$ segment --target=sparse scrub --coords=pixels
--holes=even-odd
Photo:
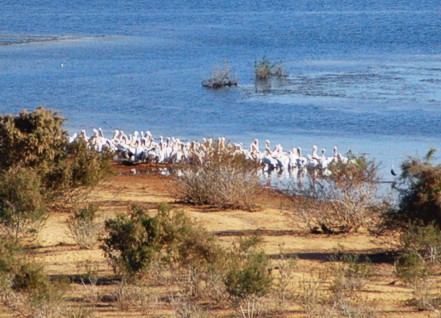
[[[156,289],[146,285],[143,280],[138,280],[132,283],[122,280],[116,287],[115,294],[116,304],[120,310],[125,311],[132,309],[137,309],[144,313],[149,313],[154,315],[157,310],[159,303],[159,293]]]
[[[185,298],[172,298],[172,305],[174,314],[176,318],[186,318],[190,317],[193,318],[207,318],[211,316],[209,312],[200,305]]]
[[[348,163],[339,162],[330,167],[331,172],[330,176],[318,176],[311,174],[307,174],[307,180],[301,185],[294,185],[293,197],[296,203],[296,210],[293,215],[293,219],[302,221],[313,232],[320,232],[328,234],[335,234],[357,232],[361,227],[371,231],[377,222],[381,211],[382,204],[378,197],[378,182],[377,174],[378,168],[374,161],[368,161],[364,156],[351,157]]]
[[[248,308],[250,301],[255,307],[256,300],[270,293],[272,284],[272,278],[269,265],[269,259],[263,252],[256,249],[256,245],[261,241],[254,237],[249,239],[243,240],[228,254],[224,279],[224,283],[228,294],[233,305],[239,307],[243,313],[243,304],[246,303]]]
[[[71,318],[94,318],[96,317],[94,312],[92,308],[89,308],[83,305],[80,305],[76,307],[72,307],[67,308],[66,312],[68,312],[62,317]]]
[[[78,244],[82,248],[91,248],[97,241],[100,229],[100,225],[95,221],[97,211],[99,207],[97,205],[90,204],[74,212],[74,214],[67,219],[68,226],[71,236],[77,245]]]
[[[45,200],[41,192],[41,181],[36,171],[30,168],[12,168],[0,175],[0,223],[8,233],[17,239],[19,235],[29,233],[35,226],[44,220],[45,210]]]
[[[432,224],[425,226],[420,226],[413,224],[406,230],[402,232],[400,237],[401,253],[398,257],[395,263],[396,275],[408,282],[424,278],[437,272],[441,264],[441,231],[437,225]]]
[[[330,286],[330,289],[336,298],[342,298],[351,296],[351,294],[358,292],[366,285],[369,277],[372,273],[372,269],[368,260],[361,261],[358,256],[349,254],[347,254],[342,257],[341,263],[334,260],[333,273],[333,279]]]
[[[358,257],[351,255],[344,255],[341,262],[337,262],[337,257],[333,261],[331,271],[320,271],[316,277],[309,278],[301,282],[297,299],[309,317],[375,317],[376,313],[372,303],[362,296],[360,292],[367,282],[372,270],[369,263],[361,262]],[[329,285],[329,289],[325,288]]]
[[[98,270],[97,266],[93,264],[91,260],[87,260],[84,264],[78,264],[78,271],[84,273],[80,275],[81,284],[87,292],[85,298],[88,302],[93,303],[99,299],[99,295],[97,287],[98,279]],[[81,308],[79,308],[79,312],[81,312]]]
[[[294,292],[294,276],[297,270],[296,265],[296,261],[295,257],[290,259],[283,259],[275,264],[275,266],[277,269],[277,275],[275,275],[275,271],[273,269],[273,278],[271,295],[270,296],[277,306],[277,308],[279,311],[284,309],[288,301],[293,300]]]
[[[244,156],[237,156],[226,151],[207,153],[208,158],[202,163],[196,163],[183,170],[181,175],[177,175],[175,179],[177,182],[177,197],[186,202],[191,202],[197,204],[205,204],[224,209],[240,209],[251,210],[256,208],[256,196],[261,187],[256,171],[255,165],[245,160]]]
[[[63,298],[68,285],[65,281],[50,281],[49,277],[44,271],[42,267],[34,263],[27,261],[23,261],[18,258],[14,258],[16,262],[14,268],[6,272],[0,273],[0,278],[2,290],[0,297],[3,303],[12,310],[24,316],[37,318],[40,317],[58,317],[62,316],[64,307]]]
[[[264,58],[262,60],[258,62],[256,60],[254,68],[255,74],[255,78],[258,80],[267,80],[273,77],[277,78],[281,78],[288,77],[288,74],[281,63],[271,63],[268,59]]]
[[[225,87],[237,86],[237,80],[231,73],[231,68],[229,64],[225,63],[224,67],[222,69],[216,68],[214,69],[210,78],[202,82],[203,87],[215,89],[217,89]]]
[[[427,310],[438,312],[441,307],[441,296],[439,288],[434,278],[430,277],[426,277],[419,280],[414,281],[412,285],[413,291],[413,298],[410,302],[418,311],[422,311]]]

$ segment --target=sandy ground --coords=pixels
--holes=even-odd
[[[362,291],[362,295],[373,302],[381,317],[436,317],[435,313],[430,311],[417,312],[408,302],[413,298],[412,290],[395,279],[393,275],[393,258],[384,253],[391,249],[383,240],[378,240],[365,233],[340,236],[309,234],[290,217],[295,208],[284,196],[273,191],[265,190],[259,197],[260,210],[254,212],[222,210],[179,204],[173,196],[173,179],[154,173],[146,173],[138,168],[136,174],[132,174],[129,167],[119,167],[115,175],[102,182],[93,189],[82,189],[74,203],[67,197],[64,202],[66,206],[83,202],[94,202],[100,205],[98,219],[102,222],[106,219],[115,217],[118,213],[125,213],[131,204],[141,204],[155,210],[159,203],[167,203],[183,211],[199,222],[223,244],[229,245],[242,233],[256,233],[261,234],[264,242],[262,248],[270,255],[276,267],[281,257],[286,259],[296,254],[295,276],[300,279],[314,275],[329,265],[329,257],[338,249],[348,252],[370,255],[374,269],[370,282]],[[131,309],[123,310],[114,302],[116,283],[112,281],[113,273],[97,243],[93,249],[80,249],[70,237],[66,221],[71,212],[67,209],[58,209],[51,212],[44,226],[35,241],[29,247],[35,254],[35,260],[44,265],[50,276],[83,274],[86,264],[94,268],[102,280],[110,282],[96,287],[101,300],[86,304],[94,312],[96,317],[147,317],[151,315]],[[92,293],[91,288],[80,283],[73,283],[66,300],[76,307],[80,299],[85,299]],[[285,310],[272,317],[301,317],[306,316],[295,303],[291,301]],[[164,302],[155,313],[165,317],[173,317],[170,306]],[[0,306],[0,317],[14,317],[13,313]],[[225,315],[214,311],[209,314],[216,317]]]

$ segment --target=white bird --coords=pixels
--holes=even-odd
[[[76,141],[76,140],[78,136],[77,132],[76,134],[75,132],[73,135],[69,137],[69,143],[73,143],[72,142]]]
[[[297,151],[298,155],[296,165],[299,169],[299,170],[303,170],[304,169],[307,162],[307,159],[303,156],[302,155],[302,151],[301,147],[297,147]]]

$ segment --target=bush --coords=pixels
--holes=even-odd
[[[16,268],[17,264],[18,257],[20,254],[20,250],[15,241],[13,241],[5,237],[0,236],[0,276],[12,272]]]
[[[237,86],[237,79],[233,78],[231,72],[231,67],[226,62],[225,65],[223,69],[215,69],[209,79],[203,81],[202,83],[203,87],[216,89],[220,88],[225,87]]]
[[[167,265],[178,264],[184,265],[211,262],[217,255],[218,249],[204,230],[198,229],[194,223],[182,212],[171,213],[169,205],[161,205],[156,216],[150,216],[146,210],[138,206],[132,206],[128,216],[122,215],[114,219],[106,221],[105,228],[109,235],[103,241],[102,248],[114,267],[115,272],[132,276],[147,268],[152,262],[157,261]]]
[[[43,107],[39,107],[33,112],[23,111],[18,115],[7,114],[0,117],[0,170],[7,171],[12,168],[25,167],[34,169],[41,178],[41,190],[56,193],[72,186],[85,185],[94,185],[108,172],[110,164],[110,157],[107,153],[99,154],[89,149],[84,141],[69,145],[67,132],[63,128],[64,118],[57,113]]]
[[[98,205],[89,204],[83,208],[76,211],[72,216],[68,218],[67,222],[70,233],[75,242],[82,248],[91,248],[97,241],[98,236],[100,227],[95,221],[96,212],[98,211]]]
[[[251,210],[256,208],[256,196],[261,187],[257,174],[255,165],[246,160],[244,156],[231,154],[228,150],[208,153],[203,162],[196,163],[188,167],[184,168],[181,174],[174,177],[177,182],[177,197],[185,202],[189,202],[197,204],[207,204],[216,207],[226,209],[226,208]]]
[[[272,277],[269,268],[269,260],[263,251],[256,250],[255,247],[260,241],[257,237],[246,240],[242,240],[239,245],[230,252],[226,261],[226,269],[224,279],[226,290],[233,302],[236,303],[252,297],[261,297],[269,293],[271,290]]]
[[[414,224],[409,225],[407,230],[403,231],[400,236],[401,252],[395,263],[396,274],[401,278],[407,281],[423,278],[432,273],[434,273],[441,263],[441,231],[436,225],[432,224],[425,226],[421,226]]]
[[[399,194],[399,201],[398,208],[387,215],[387,217],[396,223],[398,222],[405,227],[410,222],[421,222],[426,225],[434,223],[441,227],[441,164],[433,165],[431,162],[435,153],[435,149],[431,149],[422,159],[417,157],[410,157],[402,163],[401,168],[402,172],[399,178],[399,187],[396,187]]]
[[[271,63],[270,61],[265,58],[262,59],[262,60],[258,62],[256,60],[254,68],[255,72],[255,78],[258,80],[266,80],[272,77],[281,78],[286,77],[289,75],[288,74],[284,69],[281,63],[275,64]]]
[[[55,281],[51,281],[49,277],[44,271],[43,267],[29,261],[19,248],[16,243],[0,236],[0,300],[5,305],[21,315],[28,317],[60,317],[62,313],[62,298],[67,288],[67,284],[64,280]]]
[[[35,223],[43,220],[45,212],[45,203],[44,198],[40,191],[41,187],[40,178],[34,169],[28,168],[12,168],[0,176],[0,223],[12,234],[16,237],[21,233],[29,231]]]
[[[320,232],[328,234],[334,234],[356,232],[362,227],[369,229],[376,223],[381,205],[377,194],[378,190],[377,166],[374,161],[369,161],[363,156],[358,157],[352,156],[347,163],[339,162],[334,164],[329,167],[331,174],[327,176],[308,174],[306,181],[300,185],[294,185],[293,197],[296,202],[296,210],[295,219],[299,219],[307,225],[312,232]]]
[[[78,186],[82,185],[87,186],[93,186],[110,173],[112,158],[111,153],[107,151],[99,152],[94,151],[92,147],[87,142],[80,138],[78,141],[69,145],[68,155],[69,155],[72,183],[74,186]]]
[[[307,316],[314,317],[376,317],[374,303],[361,295],[359,294],[367,283],[372,270],[369,262],[360,262],[359,257],[352,255],[344,255],[340,258],[336,257],[331,258],[332,264],[331,271],[321,271],[318,276],[305,281],[301,284],[297,298],[299,303],[306,312]],[[329,290],[326,289],[322,286],[329,286]]]
[[[67,144],[67,133],[62,128],[65,119],[58,114],[42,107],[39,107],[34,112],[22,111],[18,116],[12,115],[1,115],[0,120],[0,169],[6,169],[20,165],[32,167],[37,167],[44,163],[53,164],[58,162],[64,158],[64,151]]]

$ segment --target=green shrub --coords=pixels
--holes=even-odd
[[[0,237],[0,300],[3,304],[22,316],[31,317],[60,317],[63,312],[63,298],[68,286],[67,281],[62,279],[51,281],[50,277],[45,273],[43,267],[29,260],[24,253],[23,254],[15,243],[3,237]]]
[[[15,241],[13,241],[5,237],[0,236],[0,276],[5,274],[10,273],[16,268],[18,259],[20,254],[20,250]]]
[[[64,118],[57,113],[43,107],[39,107],[34,112],[23,111],[16,115],[7,114],[0,117],[0,170],[6,171],[13,168],[20,167],[32,168],[40,175],[42,191],[58,193],[71,186],[86,185],[94,185],[108,173],[111,160],[109,153],[97,153],[91,150],[84,141],[72,144],[68,142],[67,133],[63,128]]]
[[[251,296],[261,297],[269,293],[271,284],[271,276],[268,269],[268,257],[262,252],[249,254],[244,260],[236,260],[231,264],[230,269],[227,273],[224,281],[229,295],[234,299],[239,299],[241,300]]]
[[[409,282],[415,281],[417,279],[421,279],[429,275],[434,273],[441,263],[441,231],[437,225],[431,224],[424,226],[414,224],[410,224],[408,228],[401,233],[400,237],[401,253],[397,258],[395,264],[395,269],[397,276]]]
[[[70,144],[68,150],[72,181],[73,185],[77,186],[81,185],[90,186],[97,184],[102,179],[110,173],[111,167],[112,157],[110,152],[104,151],[100,153],[97,152],[85,141],[81,139],[74,143]]]
[[[32,167],[37,167],[44,163],[56,163],[64,157],[64,151],[67,144],[67,133],[62,128],[65,119],[58,114],[42,107],[40,107],[33,112],[23,111],[18,115],[1,115],[0,120],[0,168],[5,169],[16,166],[21,165]]]
[[[174,177],[177,182],[177,197],[183,201],[198,204],[206,204],[220,208],[242,209],[249,210],[256,208],[256,200],[257,194],[262,188],[257,175],[255,165],[246,160],[244,156],[232,154],[228,149],[224,151],[215,151],[209,152],[203,162],[198,162],[183,169],[181,174]]]
[[[212,262],[218,249],[204,230],[200,229],[182,212],[171,213],[169,205],[161,205],[156,216],[150,216],[148,211],[138,206],[133,206],[127,215],[121,215],[116,218],[105,222],[105,228],[109,236],[103,240],[102,248],[112,264],[116,273],[133,275],[139,273],[153,262],[158,261],[167,265],[182,265]]]
[[[25,263],[19,267],[14,277],[12,286],[15,291],[24,291],[28,292],[39,289],[43,290],[47,289],[50,283],[49,278],[41,266],[38,266],[33,263]]]
[[[434,222],[441,227],[441,164],[435,165],[431,162],[435,153],[435,149],[431,149],[422,159],[417,157],[410,157],[402,163],[401,168],[402,172],[399,178],[399,187],[397,187],[399,194],[399,201],[398,208],[387,215],[391,219],[396,222],[400,220],[402,225],[406,226],[410,222],[422,222],[427,225]]]
[[[334,234],[356,232],[361,228],[372,229],[380,216],[381,204],[378,195],[378,165],[373,161],[368,160],[363,156],[350,156],[347,163],[340,162],[332,164],[329,168],[331,174],[325,175],[307,173],[305,182],[300,185],[296,184],[293,188],[293,197],[296,201],[296,210],[292,217],[306,224],[312,232],[320,232],[328,234]]]
[[[44,219],[45,211],[45,201],[41,191],[41,183],[40,178],[36,171],[30,168],[12,168],[0,175],[0,223],[12,234],[16,237],[20,234],[30,230],[34,224]]]
[[[269,260],[263,251],[259,251],[255,249],[256,245],[261,241],[257,238],[253,237],[250,239],[241,241],[239,245],[230,252],[227,257],[224,278],[224,282],[227,292],[234,304],[250,298],[256,298],[261,297],[267,294],[271,291],[272,278],[269,266]]]

